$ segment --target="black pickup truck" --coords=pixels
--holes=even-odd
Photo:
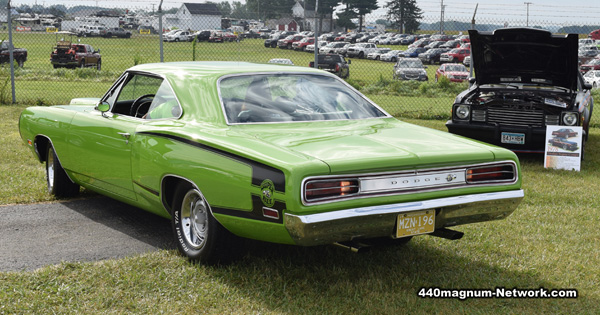
[[[23,67],[24,63],[27,59],[28,54],[26,49],[20,48],[14,48],[13,46],[13,60],[16,61],[19,66],[19,67]],[[8,63],[10,59],[9,52],[9,42],[7,41],[0,41],[0,64],[3,63]]]
[[[342,55],[336,54],[318,54],[318,68],[329,72],[333,73],[342,78],[348,78],[349,74],[349,65],[351,62],[350,60],[346,61]],[[309,65],[310,67],[314,67],[314,61],[311,61]]]

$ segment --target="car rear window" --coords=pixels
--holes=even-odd
[[[219,80],[219,90],[223,107],[228,123],[233,124],[281,122],[339,120],[362,119],[380,117],[387,117],[386,113],[357,92],[335,77],[322,75],[308,74],[288,74],[274,73],[272,74],[262,74],[230,76]]]

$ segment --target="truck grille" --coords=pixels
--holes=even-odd
[[[496,123],[504,125],[517,126],[525,126],[540,127],[544,126],[544,112],[541,110],[522,110],[509,108],[497,107],[493,108],[491,106],[488,110],[488,123]]]

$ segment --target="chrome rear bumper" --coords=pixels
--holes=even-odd
[[[285,214],[284,221],[287,229],[297,245],[309,246],[327,244],[361,238],[370,238],[394,235],[397,214],[414,211],[432,209],[436,210],[435,229],[471,223],[503,219],[512,213],[524,197],[524,190],[514,190],[512,191],[478,194],[444,198],[421,201],[368,207],[341,210],[332,212],[304,215]]]

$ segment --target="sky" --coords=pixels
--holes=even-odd
[[[470,22],[477,4],[478,8],[476,18],[476,23],[484,23],[488,21],[496,22],[503,20],[509,24],[513,24],[528,21],[530,25],[541,24],[573,25],[594,24],[600,24],[600,0],[576,0],[572,1],[560,0],[500,0],[492,1],[462,0],[417,0],[418,7],[422,9],[425,21],[430,23],[439,21],[441,14],[441,6],[443,1],[444,9],[444,20],[459,20],[465,22]],[[154,8],[158,8],[159,0],[124,0],[120,1],[110,0],[11,0],[12,6],[17,7],[22,4],[32,5],[37,3],[47,6],[55,4],[62,4],[68,7],[79,5],[97,5],[105,7],[118,7],[143,8],[151,11],[154,3]],[[201,3],[206,1],[196,0],[163,0],[163,8],[179,7],[183,2]],[[379,9],[373,15],[384,18],[386,9]],[[384,7],[388,0],[378,0],[380,7]],[[529,7],[529,14],[526,12]]]

